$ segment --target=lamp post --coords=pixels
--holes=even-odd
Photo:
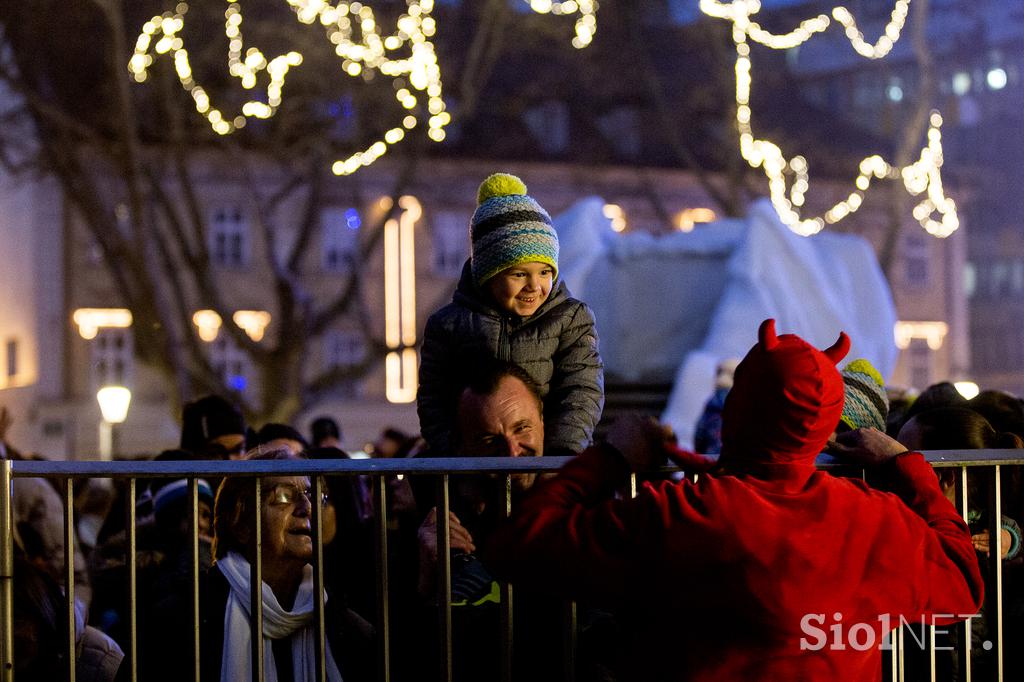
[[[128,388],[121,386],[103,386],[97,393],[97,400],[100,406],[102,417],[99,427],[99,452],[101,460],[112,460],[114,448],[114,425],[125,422],[131,399],[131,393]]]

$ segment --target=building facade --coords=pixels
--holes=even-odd
[[[365,248],[370,225],[379,219],[399,168],[399,161],[381,161],[352,178],[331,178],[325,188],[317,228],[304,254],[303,282],[319,304],[332,298],[357,260],[361,271],[361,316],[344,318],[308,345],[304,370],[310,378],[332,367],[358,366],[381,343],[387,351],[357,378],[342,384],[324,401],[296,416],[294,424],[304,430],[313,418],[326,413],[341,422],[347,449],[358,450],[387,426],[418,432],[414,404],[416,350],[426,316],[449,300],[468,253],[468,226],[480,180],[498,168],[522,176],[539,202],[556,216],[587,195],[604,198],[611,229],[642,230],[658,235],[714,218],[713,202],[691,173],[670,170],[462,160],[433,160],[421,163],[405,191],[392,236],[370,251]],[[92,458],[99,452],[100,414],[95,394],[103,385],[126,385],[133,393],[127,420],[115,429],[114,456],[148,455],[177,444],[178,428],[165,377],[134,358],[133,324],[87,230],[55,185],[5,178],[0,198],[7,209],[0,214],[0,238],[14,250],[2,275],[6,314],[0,321],[7,372],[0,399],[16,416],[11,442],[56,458]],[[239,324],[257,344],[280,333],[270,291],[272,279],[256,255],[265,247],[241,183],[231,180],[230,170],[212,165],[201,183],[215,274],[234,312],[232,321],[210,318],[211,311],[194,310],[193,330],[228,387],[257,396],[262,388],[247,358],[224,332],[223,324]],[[906,229],[891,284],[902,327],[893,331],[903,349],[891,383],[922,387],[939,379],[961,378],[966,368],[967,331],[963,290],[957,285],[965,258],[963,231],[946,240],[933,239],[918,229]],[[887,203],[878,195],[843,225],[879,247],[885,237]],[[832,201],[842,190],[823,182],[809,200]],[[283,220],[280,233],[285,246],[296,227]],[[295,216],[297,207],[284,205],[279,214]]]

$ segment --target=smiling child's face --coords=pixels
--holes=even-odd
[[[547,299],[552,288],[555,272],[549,264],[538,262],[528,262],[508,268],[499,273],[485,283],[485,288],[493,300],[501,310],[524,317],[532,315]]]

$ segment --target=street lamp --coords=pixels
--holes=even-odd
[[[128,388],[121,386],[103,386],[97,393],[97,400],[100,406],[102,417],[99,427],[99,453],[102,460],[112,460],[114,440],[113,428],[115,424],[123,423],[127,416],[131,398],[131,393]]]

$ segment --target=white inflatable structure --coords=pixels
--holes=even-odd
[[[755,342],[760,321],[775,317],[779,333],[796,333],[821,348],[832,344],[842,329],[853,342],[848,359],[866,358],[887,378],[895,366],[897,351],[894,340],[895,310],[889,286],[867,241],[854,235],[822,233],[808,238],[795,235],[780,221],[768,201],[756,202],[745,219],[731,219],[698,226],[691,232],[657,237],[641,232],[615,234],[603,213],[604,201],[595,197],[584,199],[553,220],[560,239],[560,272],[574,296],[589,304],[595,313],[607,378],[620,382],[675,382],[662,420],[672,425],[683,445],[691,445],[694,426],[712,392],[716,366],[722,359],[743,357]]]

